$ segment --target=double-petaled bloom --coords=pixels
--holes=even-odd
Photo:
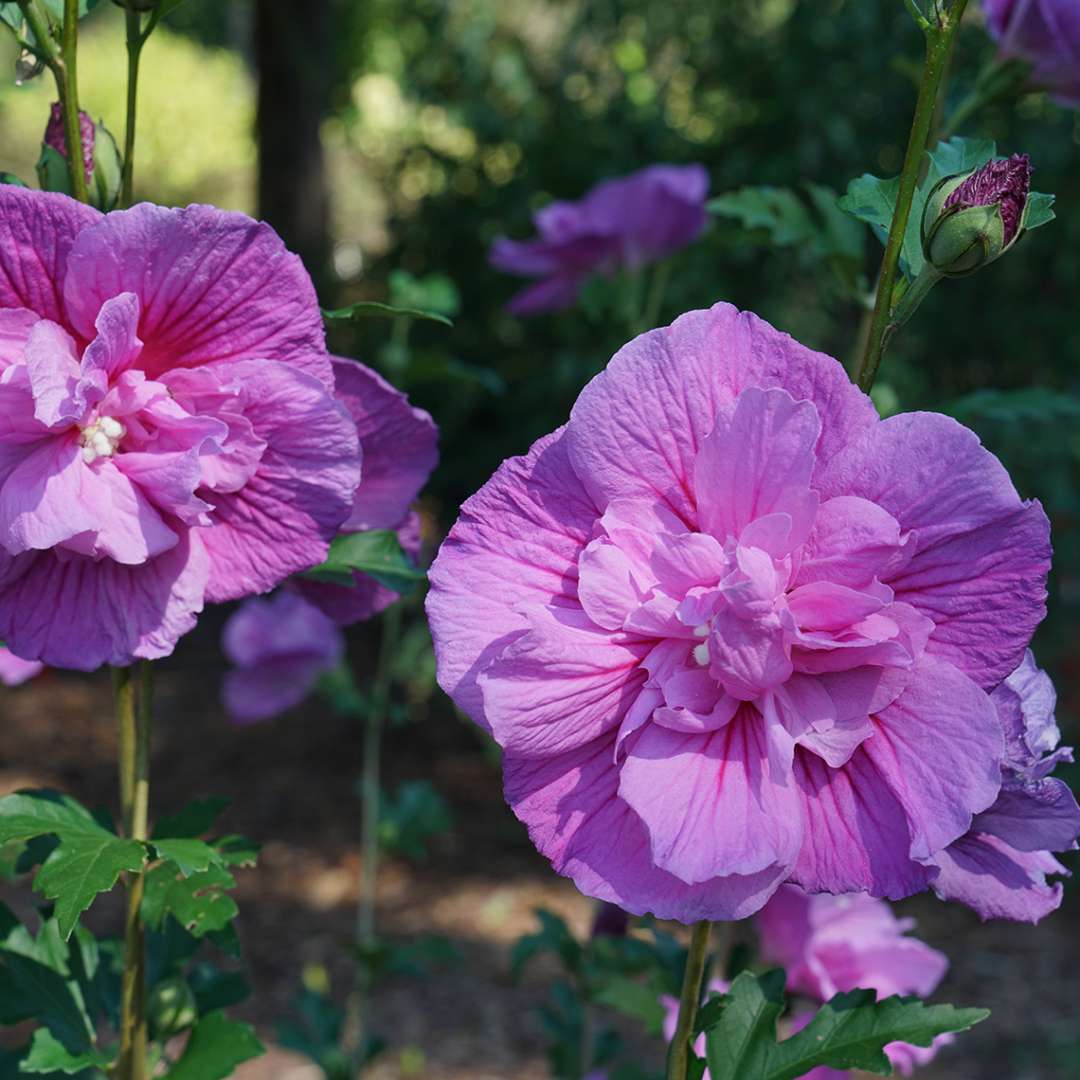
[[[335,378],[325,346],[321,315],[309,277],[271,229],[239,214],[198,206],[180,210],[144,205],[106,216],[64,197],[8,187],[0,189],[0,637],[20,657],[83,670],[168,654],[207,601],[224,601],[267,591],[289,576],[324,561],[330,542],[352,511],[362,463],[356,425],[335,397]]]
[[[432,569],[429,605],[442,687],[503,747],[506,797],[540,850],[583,891],[628,909],[683,920],[742,918],[759,909],[785,880],[811,891],[899,897],[928,888],[941,874],[941,858],[999,798],[1007,745],[991,693],[1017,668],[1044,609],[1050,552],[1048,520],[1038,503],[1021,500],[1001,465],[969,430],[941,414],[915,413],[882,420],[839,364],[725,304],[634,339],[582,393],[567,424],[503,466],[464,506]]]

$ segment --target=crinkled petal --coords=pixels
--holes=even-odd
[[[599,506],[619,496],[661,502],[687,522],[694,521],[693,469],[700,448],[715,425],[718,413],[748,387],[783,387],[796,401],[810,400],[821,417],[823,433],[817,448],[818,470],[842,447],[877,419],[871,401],[850,383],[841,365],[831,358],[807,349],[751,314],[720,303],[710,310],[686,313],[669,327],[645,333],[622,348],[605,370],[586,386],[572,412],[568,432],[574,466]]]
[[[990,698],[970,679],[951,665],[926,655],[918,664],[904,692],[876,716],[877,733],[865,743],[865,752],[905,809],[911,831],[910,856],[925,861],[968,830],[973,815],[993,804],[1001,787],[1000,764],[1004,746],[1001,730]]]
[[[1046,778],[1020,784],[1006,783],[992,807],[973,818],[971,831],[995,835],[1011,847],[1023,852],[1048,851],[1066,851],[1074,848],[1080,833],[1080,807],[1070,788],[1061,780]]]
[[[578,557],[590,539],[597,512],[567,461],[564,429],[559,430],[535,443],[527,456],[507,460],[489,482],[462,506],[460,516],[442,546],[429,575],[431,586],[426,605],[435,644],[439,684],[476,722],[486,726],[482,697],[476,683],[477,675],[529,626],[516,605],[530,603],[577,608]]]
[[[506,797],[518,818],[527,826],[533,843],[552,863],[556,871],[571,878],[584,894],[615,903],[634,915],[651,914],[690,923],[703,919],[732,920],[744,918],[760,908],[782,879],[786,868],[778,865],[748,876],[731,875],[691,886],[657,867],[651,859],[649,836],[640,819],[618,795],[618,770],[615,763],[613,735],[559,756],[539,759],[523,758],[508,753],[503,760]]]
[[[400,525],[438,460],[438,430],[428,413],[410,405],[406,397],[374,371],[356,361],[334,358],[335,396],[343,403],[357,427],[363,454],[363,474],[351,514],[343,526],[343,531],[364,531],[374,529],[395,529]]]
[[[52,552],[36,552],[13,557],[0,555],[0,637],[22,656],[36,658],[50,666],[90,671],[104,664],[125,665],[136,659],[156,659],[170,654],[181,636],[193,628],[202,607],[208,564],[198,536],[183,536],[173,548],[141,566],[125,566],[107,559],[95,561],[77,556],[62,558]]]
[[[266,447],[255,473],[240,491],[225,494],[201,488],[199,495],[214,506],[214,525],[202,533],[212,565],[206,599],[218,602],[267,591],[292,574],[324,562],[331,541],[349,513],[360,474],[360,453],[354,424],[317,379],[289,365],[262,361],[242,361],[215,366],[221,376],[235,379],[242,388],[242,412]]]
[[[654,864],[692,885],[733,873],[750,876],[777,866],[791,866],[800,846],[801,828],[794,785],[773,782],[766,765],[767,752],[760,719],[755,711],[747,708],[719,731],[699,735],[676,733],[656,725],[647,726],[630,742],[620,775],[619,794],[640,817],[649,833]]]
[[[506,750],[526,757],[562,753],[591,741],[619,725],[644,684],[647,674],[639,666],[652,645],[634,640],[624,642],[595,626],[582,611],[529,605],[524,611],[530,629],[508,645],[477,678],[486,716],[496,741]]]
[[[81,376],[76,344],[68,333],[59,325],[42,319],[31,329],[26,346],[26,368],[34,400],[34,416],[39,423],[48,428],[75,423],[82,419],[89,405],[89,393],[96,389],[87,386]]]
[[[910,413],[884,420],[831,462],[820,478],[822,496],[855,495],[877,503],[896,519],[902,529],[917,532],[916,549],[906,568],[886,579],[897,595],[933,620],[936,627],[927,649],[971,676],[982,688],[992,689],[1018,665],[1036,627],[1045,614],[1046,578],[1050,559],[1049,524],[1039,503],[1022,503],[1001,463],[980,445],[977,435],[947,417],[930,413]]]
[[[0,374],[11,365],[24,362],[26,345],[31,331],[40,318],[36,313],[26,309],[0,309]]]
[[[0,188],[0,308],[22,308],[35,312],[38,316],[62,324],[67,325],[62,299],[69,254],[76,239],[82,231],[102,220],[100,212],[63,195],[33,191],[3,184]]]
[[[68,273],[63,282],[66,311],[75,330],[87,339],[94,337],[96,317],[106,301],[123,293],[134,293],[142,307],[137,334],[144,344],[141,365],[150,377],[172,368],[198,366],[216,361],[262,358],[286,363],[308,373],[332,389],[333,379],[325,346],[322,317],[311,281],[298,257],[288,252],[274,230],[241,214],[200,205],[178,210],[143,203],[131,209],[114,212],[80,234],[68,256]]]

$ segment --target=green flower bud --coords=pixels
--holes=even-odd
[[[1007,159],[994,159],[977,170],[943,179],[932,190],[924,208],[922,230],[924,257],[937,272],[945,276],[959,277],[971,274],[1004,254],[1022,235],[1027,211],[1031,172],[1030,162],[1026,155],[1014,155]]]
[[[197,1004],[193,992],[185,979],[178,975],[162,980],[156,984],[149,995],[147,1014],[154,1034],[160,1039],[166,1039],[192,1026],[198,1018]]]
[[[90,196],[94,205],[99,209],[107,212],[115,207],[120,193],[122,178],[122,158],[115,139],[102,120],[96,124],[96,135],[94,143],[93,168]]]

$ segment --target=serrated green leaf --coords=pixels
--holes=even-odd
[[[226,892],[237,884],[231,873],[222,866],[210,866],[207,870],[186,876],[175,863],[165,862],[147,872],[142,910],[145,921],[151,926],[159,928],[170,913],[183,928],[195,937],[200,938],[209,933],[224,929],[238,913],[237,904]]]
[[[180,872],[187,876],[206,870],[212,865],[225,865],[226,861],[216,848],[199,839],[189,838],[155,840],[151,843],[159,858],[175,863]]]
[[[1053,208],[1056,199],[1055,195],[1033,191],[1029,196],[1024,221],[1024,227],[1029,231],[1046,224],[1055,219],[1056,215]]]
[[[966,1030],[989,1015],[985,1009],[957,1009],[949,1005],[928,1005],[918,999],[893,997],[877,1002],[873,990],[857,990],[838,995],[822,1007],[806,1027],[781,1043],[776,1042],[776,1021],[785,1007],[783,971],[773,970],[758,977],[747,971],[738,976],[725,997],[724,1009],[706,1034],[707,1062],[712,1080],[740,1080],[751,1076],[758,1080],[796,1080],[815,1068],[824,1066],[840,1070],[857,1068],[879,1075],[891,1075],[892,1067],[883,1047],[897,1041],[925,1047],[941,1034]]]
[[[194,801],[181,809],[177,814],[165,817],[158,821],[153,831],[152,839],[197,838],[208,832],[230,803],[230,799],[221,797],[212,797]]]
[[[402,547],[395,531],[389,530],[373,530],[366,532],[341,535],[332,542],[326,562],[305,572],[303,576],[311,579],[350,587],[355,584],[353,575],[358,572],[368,575],[386,587],[402,595],[410,593],[426,576],[412,561]]]
[[[666,1011],[654,987],[642,982],[623,977],[612,977],[592,997],[597,1003],[608,1006],[639,1021],[650,1035],[657,1036],[661,1034]]]
[[[224,864],[231,867],[242,868],[255,867],[260,849],[260,845],[239,834],[226,836],[214,841],[214,846],[218,851]]]
[[[769,235],[772,245],[787,246],[801,244],[813,239],[817,231],[815,224],[807,208],[795,192],[789,189],[766,186],[748,186],[710,200],[706,207],[712,214],[738,220],[748,229],[764,229]]]
[[[13,952],[5,951],[0,958],[0,1021],[5,1026],[33,1018],[43,1025],[72,1053],[79,1053],[92,1048],[92,1031],[90,1022],[76,987],[60,973],[38,960]]]
[[[46,1028],[39,1028],[34,1032],[29,1053],[20,1063],[20,1071],[24,1073],[54,1073],[75,1074],[91,1068],[105,1069],[110,1065],[111,1059],[101,1051],[90,1049],[77,1053],[71,1053]]]
[[[372,317],[418,319],[437,322],[450,327],[454,326],[452,320],[440,312],[425,309],[406,307],[400,307],[378,302],[366,301],[356,303],[344,308],[323,311],[324,319],[331,322],[355,322]]]
[[[87,811],[73,799],[50,792],[12,794],[0,800],[0,844],[51,834],[57,836],[59,844],[44,862],[34,879],[34,888],[56,903],[55,912],[61,934],[67,940],[80,916],[98,893],[112,888],[121,872],[142,870],[147,852],[140,841],[120,838],[105,828]]]
[[[166,1074],[169,1080],[219,1080],[231,1076],[235,1067],[264,1053],[264,1048],[256,1037],[253,1028],[247,1024],[231,1020],[218,1010],[202,1017],[196,1026],[180,1059]]]

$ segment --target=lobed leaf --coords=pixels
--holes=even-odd
[[[101,1051],[90,1049],[73,1054],[45,1028],[39,1028],[34,1032],[28,1055],[20,1061],[19,1070],[24,1073],[53,1073],[76,1074],[90,1068],[105,1069],[111,1064],[111,1059]]]
[[[165,1075],[170,1080],[219,1080],[231,1076],[237,1066],[264,1053],[264,1048],[255,1035],[251,1025],[231,1020],[221,1010],[207,1014],[199,1020],[180,1058]]]

